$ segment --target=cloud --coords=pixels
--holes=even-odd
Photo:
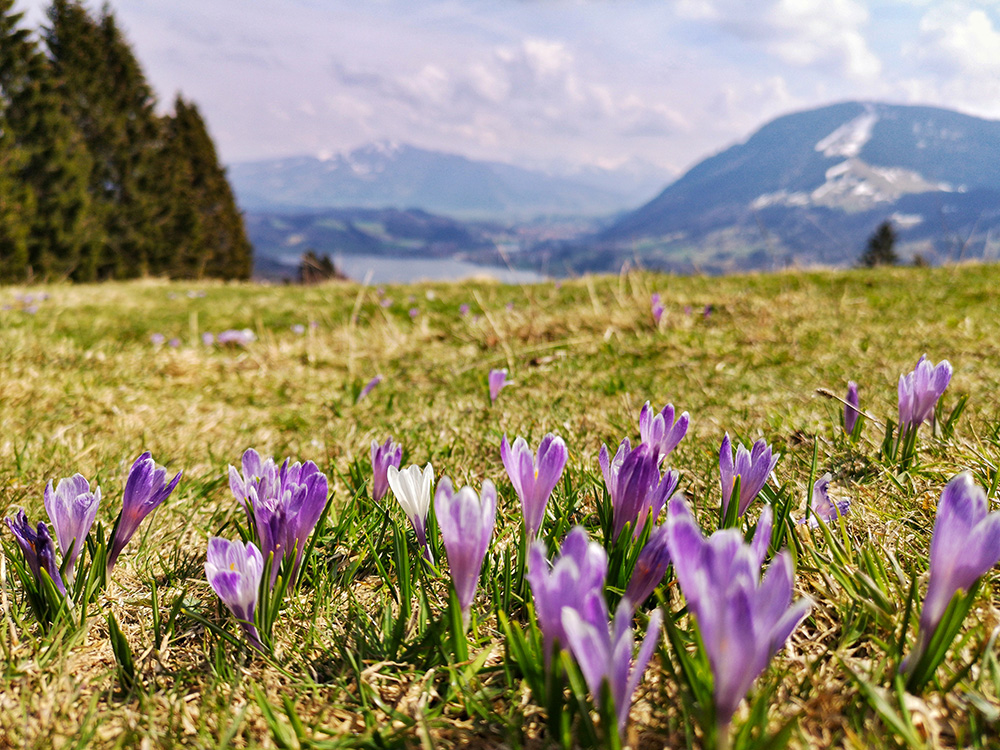
[[[919,43],[911,52],[916,58],[943,74],[994,75],[1000,74],[1000,34],[994,26],[993,21],[984,10],[953,4],[948,6],[931,9],[922,18],[919,25]]]
[[[686,120],[664,102],[652,101],[633,90],[588,76],[568,45],[564,41],[530,36],[517,43],[497,45],[461,60],[440,61],[427,59],[414,63],[412,68],[385,73],[371,68],[357,68],[335,59],[329,68],[336,84],[382,98],[387,105],[404,109],[413,118],[447,123],[465,135],[472,130],[484,133],[484,138],[496,139],[498,130],[517,132],[543,131],[568,135],[581,134],[592,128],[611,129],[622,135],[665,136],[688,127]]]
[[[854,0],[683,0],[677,7],[678,15],[692,20],[710,23],[747,44],[758,46],[780,60],[793,66],[822,68],[860,80],[873,78],[881,72],[882,63],[869,46],[863,33],[868,20],[868,11]]]

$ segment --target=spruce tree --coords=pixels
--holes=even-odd
[[[128,278],[159,270],[149,265],[160,244],[163,207],[162,185],[156,181],[164,173],[157,160],[162,158],[161,125],[154,111],[155,100],[139,64],[110,11],[106,7],[100,19],[92,18],[81,3],[71,0],[55,0],[49,10],[50,27],[45,30],[45,40],[72,119],[81,132],[94,164],[90,176],[90,190],[105,238],[104,249],[96,263],[96,274],[102,278]]]
[[[19,26],[22,14],[12,11],[13,0],[0,0],[0,91],[3,95],[4,114],[9,127],[9,136],[23,155],[10,175],[30,196],[32,211],[23,213],[23,221],[28,227],[27,243],[29,272],[37,278],[68,277],[87,279],[94,277],[93,262],[99,239],[91,208],[88,182],[91,162],[82,137],[64,111],[64,104],[49,62],[29,33]]]
[[[242,216],[238,209],[224,170],[220,165],[214,145],[197,107],[177,96],[174,115],[167,119],[167,160],[173,171],[174,211],[169,225],[168,244],[181,249],[173,265],[175,275],[192,277],[249,278],[252,268],[252,248],[246,236]]]
[[[891,222],[887,220],[881,223],[868,241],[866,249],[859,260],[860,265],[866,267],[874,267],[882,265],[896,265],[900,261],[894,249],[896,234]]]
[[[30,196],[16,176],[24,161],[24,155],[16,145],[6,120],[0,111],[0,282],[15,283],[30,279],[30,270],[28,260],[28,223],[22,218],[30,213]]]

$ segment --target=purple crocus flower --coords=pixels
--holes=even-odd
[[[675,411],[672,404],[667,404],[658,414],[654,414],[648,401],[644,405],[640,413],[639,426],[641,442],[647,444],[658,453],[660,460],[667,456],[678,444],[683,438],[688,430],[690,419],[688,412],[683,412],[675,419]]]
[[[570,648],[583,674],[595,704],[601,699],[602,685],[607,684],[614,702],[619,733],[625,728],[631,707],[632,697],[641,679],[658,640],[663,613],[657,609],[650,615],[646,633],[637,655],[633,662],[632,605],[626,598],[620,602],[613,620],[609,623],[607,607],[599,593],[596,598],[603,604],[603,621],[599,624],[587,621],[574,607],[565,607],[562,612],[563,625]]]
[[[456,492],[450,479],[445,476],[438,485],[434,500],[435,513],[447,555],[452,578],[465,626],[469,625],[469,612],[475,594],[483,560],[489,546],[495,523],[497,504],[497,493],[491,480],[483,481],[481,499],[472,488],[467,486]]]
[[[94,521],[101,497],[100,487],[91,492],[88,480],[79,473],[72,477],[61,479],[54,491],[52,480],[48,482],[44,492],[44,505],[54,529],[57,541],[64,557],[63,565],[68,579],[73,580],[75,562]]]
[[[231,329],[225,330],[219,333],[216,338],[216,342],[220,345],[231,345],[244,347],[257,340],[256,334],[252,330],[248,329]]]
[[[737,449],[735,463],[730,438],[727,432],[723,439],[720,450],[720,481],[721,485],[723,514],[727,512],[736,477],[740,477],[740,495],[738,499],[738,516],[742,517],[750,504],[764,487],[770,474],[774,469],[780,457],[780,453],[772,455],[772,450],[763,439],[756,441],[750,452],[740,443]]]
[[[462,303],[459,308],[459,312],[460,316],[464,317],[468,315],[470,311],[470,306],[466,303]]]
[[[201,336],[201,341],[204,346],[212,346],[215,341],[214,335],[210,332],[204,332]]]
[[[828,489],[832,478],[831,474],[827,473],[814,482],[811,503],[811,512],[808,518],[809,525],[814,528],[819,527],[819,521],[829,524],[841,516],[845,516],[850,513],[850,499],[839,500],[835,502],[830,499]],[[803,518],[798,523],[805,523],[807,519]]]
[[[534,539],[543,524],[546,505],[564,470],[568,457],[567,447],[561,438],[549,433],[543,437],[537,452],[537,457],[533,457],[529,446],[523,438],[518,437],[511,448],[505,434],[502,439],[500,456],[521,503],[526,539]]]
[[[371,441],[371,459],[373,471],[372,497],[375,502],[380,502],[388,492],[389,486],[387,475],[387,471],[390,466],[399,467],[402,455],[402,446],[396,443],[389,437],[381,446],[375,441]]]
[[[923,354],[911,374],[900,376],[898,386],[899,408],[899,423],[901,431],[914,429],[932,417],[938,400],[949,384],[953,370],[951,364],[945,359],[934,367]]]
[[[636,607],[641,606],[649,597],[663,579],[670,564],[671,560],[667,543],[667,530],[665,525],[661,525],[653,530],[637,559],[625,592],[625,597]]]
[[[251,645],[263,653],[264,649],[257,629],[254,624],[254,614],[257,603],[264,563],[261,553],[252,541],[246,544],[217,537],[209,539],[205,569],[207,579],[214,591],[237,619]]]
[[[45,571],[59,592],[65,597],[66,590],[59,572],[59,567],[56,563],[54,545],[47,526],[44,522],[39,522],[37,528],[33,529],[27,518],[24,510],[20,509],[14,517],[5,519],[7,525],[13,534],[23,553],[26,563],[37,581],[41,583],[42,576],[40,571]]]
[[[358,396],[356,402],[357,404],[361,401],[377,386],[382,382],[382,375],[376,375],[363,387]]]
[[[172,348],[179,348],[181,344],[180,338],[174,337],[169,340],[168,345]]]
[[[306,328],[304,324],[293,324],[291,327],[291,331],[297,335],[301,336],[305,334]]]
[[[709,319],[713,311],[713,307],[710,303],[704,306],[703,317],[706,321]]]
[[[155,346],[160,346],[164,344],[166,340],[164,334],[158,332],[151,334],[150,339],[151,343]]]
[[[809,611],[812,602],[803,598],[792,605],[793,567],[787,551],[777,554],[762,580],[759,571],[771,536],[772,516],[769,505],[765,507],[752,543],[746,545],[740,531],[733,529],[719,530],[706,539],[686,502],[679,498],[670,503],[667,516],[668,544],[677,577],[688,607],[697,620],[700,636],[714,674],[714,699],[719,732],[725,732],[738,705],[770,660]]]
[[[858,385],[853,381],[849,381],[847,395],[845,400],[844,413],[844,430],[848,435],[852,435],[859,415],[859,404]]]
[[[508,372],[507,369],[493,369],[489,371],[488,379],[488,383],[491,402],[495,402],[500,392],[507,384],[506,380]]]
[[[409,309],[409,315],[411,319],[415,319],[419,314],[420,312],[418,308],[414,307]]]
[[[422,471],[418,465],[412,465],[400,471],[397,466],[391,465],[387,468],[387,481],[401,507],[413,526],[418,544],[422,549],[428,562],[434,563],[433,555],[426,538],[426,526],[431,500],[431,490],[434,480],[434,472],[432,466],[429,462]]]
[[[962,472],[952,479],[943,490],[938,506],[930,548],[930,567],[928,588],[920,618],[918,642],[913,651],[902,664],[902,671],[917,663],[930,641],[952,599],[959,590],[967,590],[1000,560],[1000,511],[988,513],[989,504],[985,493],[968,472]]]
[[[607,554],[600,543],[590,540],[583,526],[575,526],[566,536],[558,553],[550,567],[546,557],[545,543],[537,539],[531,543],[528,554],[528,568],[526,576],[533,594],[536,615],[543,635],[546,664],[550,662],[554,642],[568,648],[568,642],[562,622],[562,612],[565,607],[580,608],[595,601],[591,594],[603,592],[608,566]],[[599,622],[600,609],[582,614],[584,619]]]
[[[292,585],[296,579],[307,541],[322,514],[328,498],[328,479],[312,461],[291,463],[287,458],[279,469],[272,457],[262,460],[255,450],[249,449],[244,453],[242,461],[243,475],[230,465],[230,487],[234,495],[241,503],[256,529],[261,551],[266,561],[273,554],[270,585],[274,585],[285,555],[296,549],[294,565],[288,581]]]
[[[178,472],[168,484],[166,480],[166,468],[158,467],[148,451],[137,458],[130,469],[123,494],[123,506],[111,535],[107,560],[107,573],[110,574],[122,550],[128,543],[145,517],[157,508],[173,491],[181,478],[182,472]]]
[[[649,515],[655,523],[662,509],[677,487],[680,475],[670,469],[661,476],[659,470],[659,457],[648,444],[642,443],[633,450],[627,438],[622,441],[614,458],[610,460],[607,447],[603,445],[599,457],[599,462],[611,500],[613,513],[613,539],[616,540],[627,524],[631,524],[634,538],[640,533]]]
[[[664,305],[661,302],[661,295],[657,293],[651,294],[651,311],[654,321],[657,325],[659,324],[665,309]]]

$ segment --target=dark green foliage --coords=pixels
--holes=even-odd
[[[299,266],[299,281],[303,284],[314,284],[333,279],[340,279],[345,278],[336,268],[329,255],[325,254],[320,258],[313,249],[309,249],[302,255]]]
[[[95,17],[78,0],[55,0],[48,11],[49,26],[41,31],[48,53],[42,52],[31,33],[20,26],[22,14],[13,12],[14,0],[0,0],[0,282],[60,279],[87,280],[136,277],[150,274],[184,278],[248,278],[252,267],[251,248],[223,169],[219,166],[214,145],[196,108],[178,97],[174,116],[159,117],[155,111],[156,99],[125,37],[107,6]]]
[[[859,265],[869,268],[884,265],[898,265],[899,259],[894,249],[896,238],[896,233],[890,221],[883,221],[868,241],[866,250],[859,259]]]
[[[81,135],[69,118],[50,63],[26,30],[18,26],[22,16],[11,12],[12,0],[0,0],[0,88],[4,93],[5,114],[12,137],[23,157],[12,174],[29,198],[29,205],[21,216],[28,229],[26,277],[40,279],[68,277],[83,279],[93,278],[93,258],[98,246],[98,228],[92,216],[88,182],[92,164]],[[7,274],[5,278],[13,281],[18,276]]]

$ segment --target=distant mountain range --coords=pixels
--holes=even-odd
[[[555,175],[499,163],[472,160],[458,155],[426,150],[400,143],[380,142],[324,158],[305,156],[233,164],[227,172],[242,209],[253,213],[300,212],[338,208],[411,208],[471,220],[523,220],[546,216],[604,216],[632,208],[656,193],[669,177],[667,173],[650,165],[631,163],[614,170],[582,169],[570,175]]]
[[[320,252],[386,254],[439,257],[449,255],[487,263],[500,255],[519,266],[552,272],[615,271],[626,261],[671,271],[718,273],[799,265],[852,265],[878,224],[889,219],[897,230],[901,257],[931,262],[1000,255],[1000,123],[939,108],[850,101],[781,117],[763,126],[746,140],[702,161],[645,204],[625,213],[626,191],[599,186],[613,184],[610,173],[559,177],[393,144],[377,144],[325,160],[307,157],[233,166],[229,172],[247,219],[259,261],[312,248]],[[638,191],[642,180],[617,174]],[[471,218],[505,219],[485,223]]]
[[[888,218],[896,226],[903,257],[920,256],[929,263],[994,254],[1000,247],[1000,122],[981,119],[938,108],[850,102],[781,117],[767,124],[745,141],[697,164],[647,204],[622,217],[596,236],[548,250],[567,261],[612,268],[630,256],[649,266],[685,271],[698,269],[713,272],[797,264],[853,264],[877,225]]]

